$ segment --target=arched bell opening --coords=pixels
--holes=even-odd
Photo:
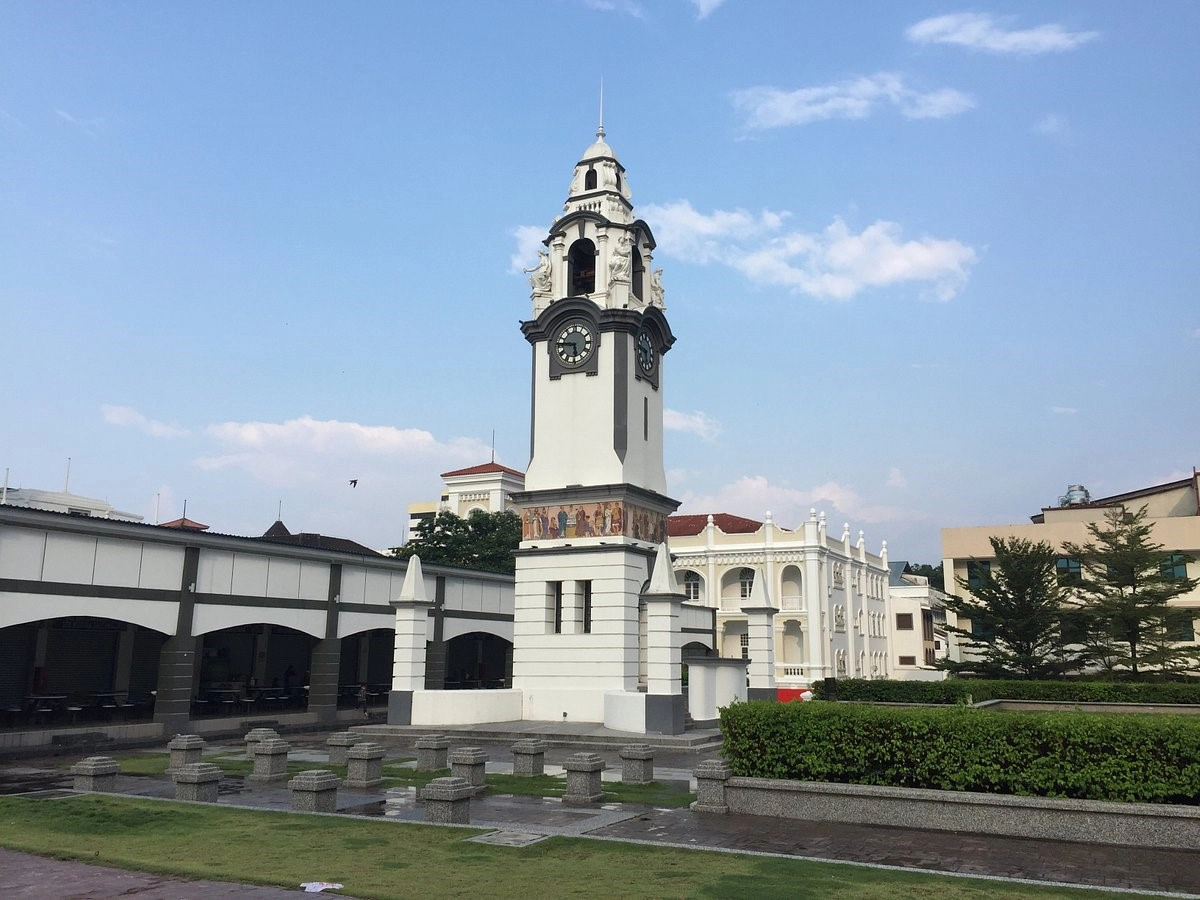
[[[590,239],[582,238],[573,243],[568,252],[568,283],[571,296],[585,296],[595,292],[596,257],[596,246]]]

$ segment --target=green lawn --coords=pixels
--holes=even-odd
[[[521,850],[487,846],[464,840],[479,831],[337,817],[313,816],[95,794],[53,800],[0,797],[0,847],[160,874],[297,888],[302,881],[341,881],[347,893],[360,898],[456,897],[471,898],[588,897],[825,898],[978,898],[1129,897],[1101,892],[1045,888],[773,858],[557,837]]]

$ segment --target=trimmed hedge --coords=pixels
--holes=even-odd
[[[1172,682],[1048,681],[952,679],[931,682],[889,680],[839,679],[837,683],[837,698],[841,700],[943,704],[964,703],[969,696],[975,702],[997,699],[1047,701],[1200,705],[1200,683]],[[820,680],[813,685],[814,697],[822,698],[824,684]]]
[[[825,703],[775,703],[761,702],[736,703],[720,711],[724,756],[738,776],[1084,799],[1200,805],[1200,717],[1160,715],[1102,715],[1072,712],[1011,714],[960,707],[948,709],[887,708]]]

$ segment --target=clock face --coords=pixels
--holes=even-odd
[[[556,354],[563,364],[569,366],[577,366],[583,363],[591,354],[595,342],[588,326],[581,322],[573,322],[564,327],[555,341],[554,345]]]
[[[650,336],[646,331],[641,331],[638,337],[636,353],[638,363],[643,372],[648,373],[652,372],[655,366],[656,358],[656,352]]]

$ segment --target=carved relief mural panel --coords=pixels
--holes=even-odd
[[[531,507],[523,510],[523,540],[550,540],[589,537],[625,537],[657,543],[666,541],[667,518],[665,514],[622,501],[600,501]]]

